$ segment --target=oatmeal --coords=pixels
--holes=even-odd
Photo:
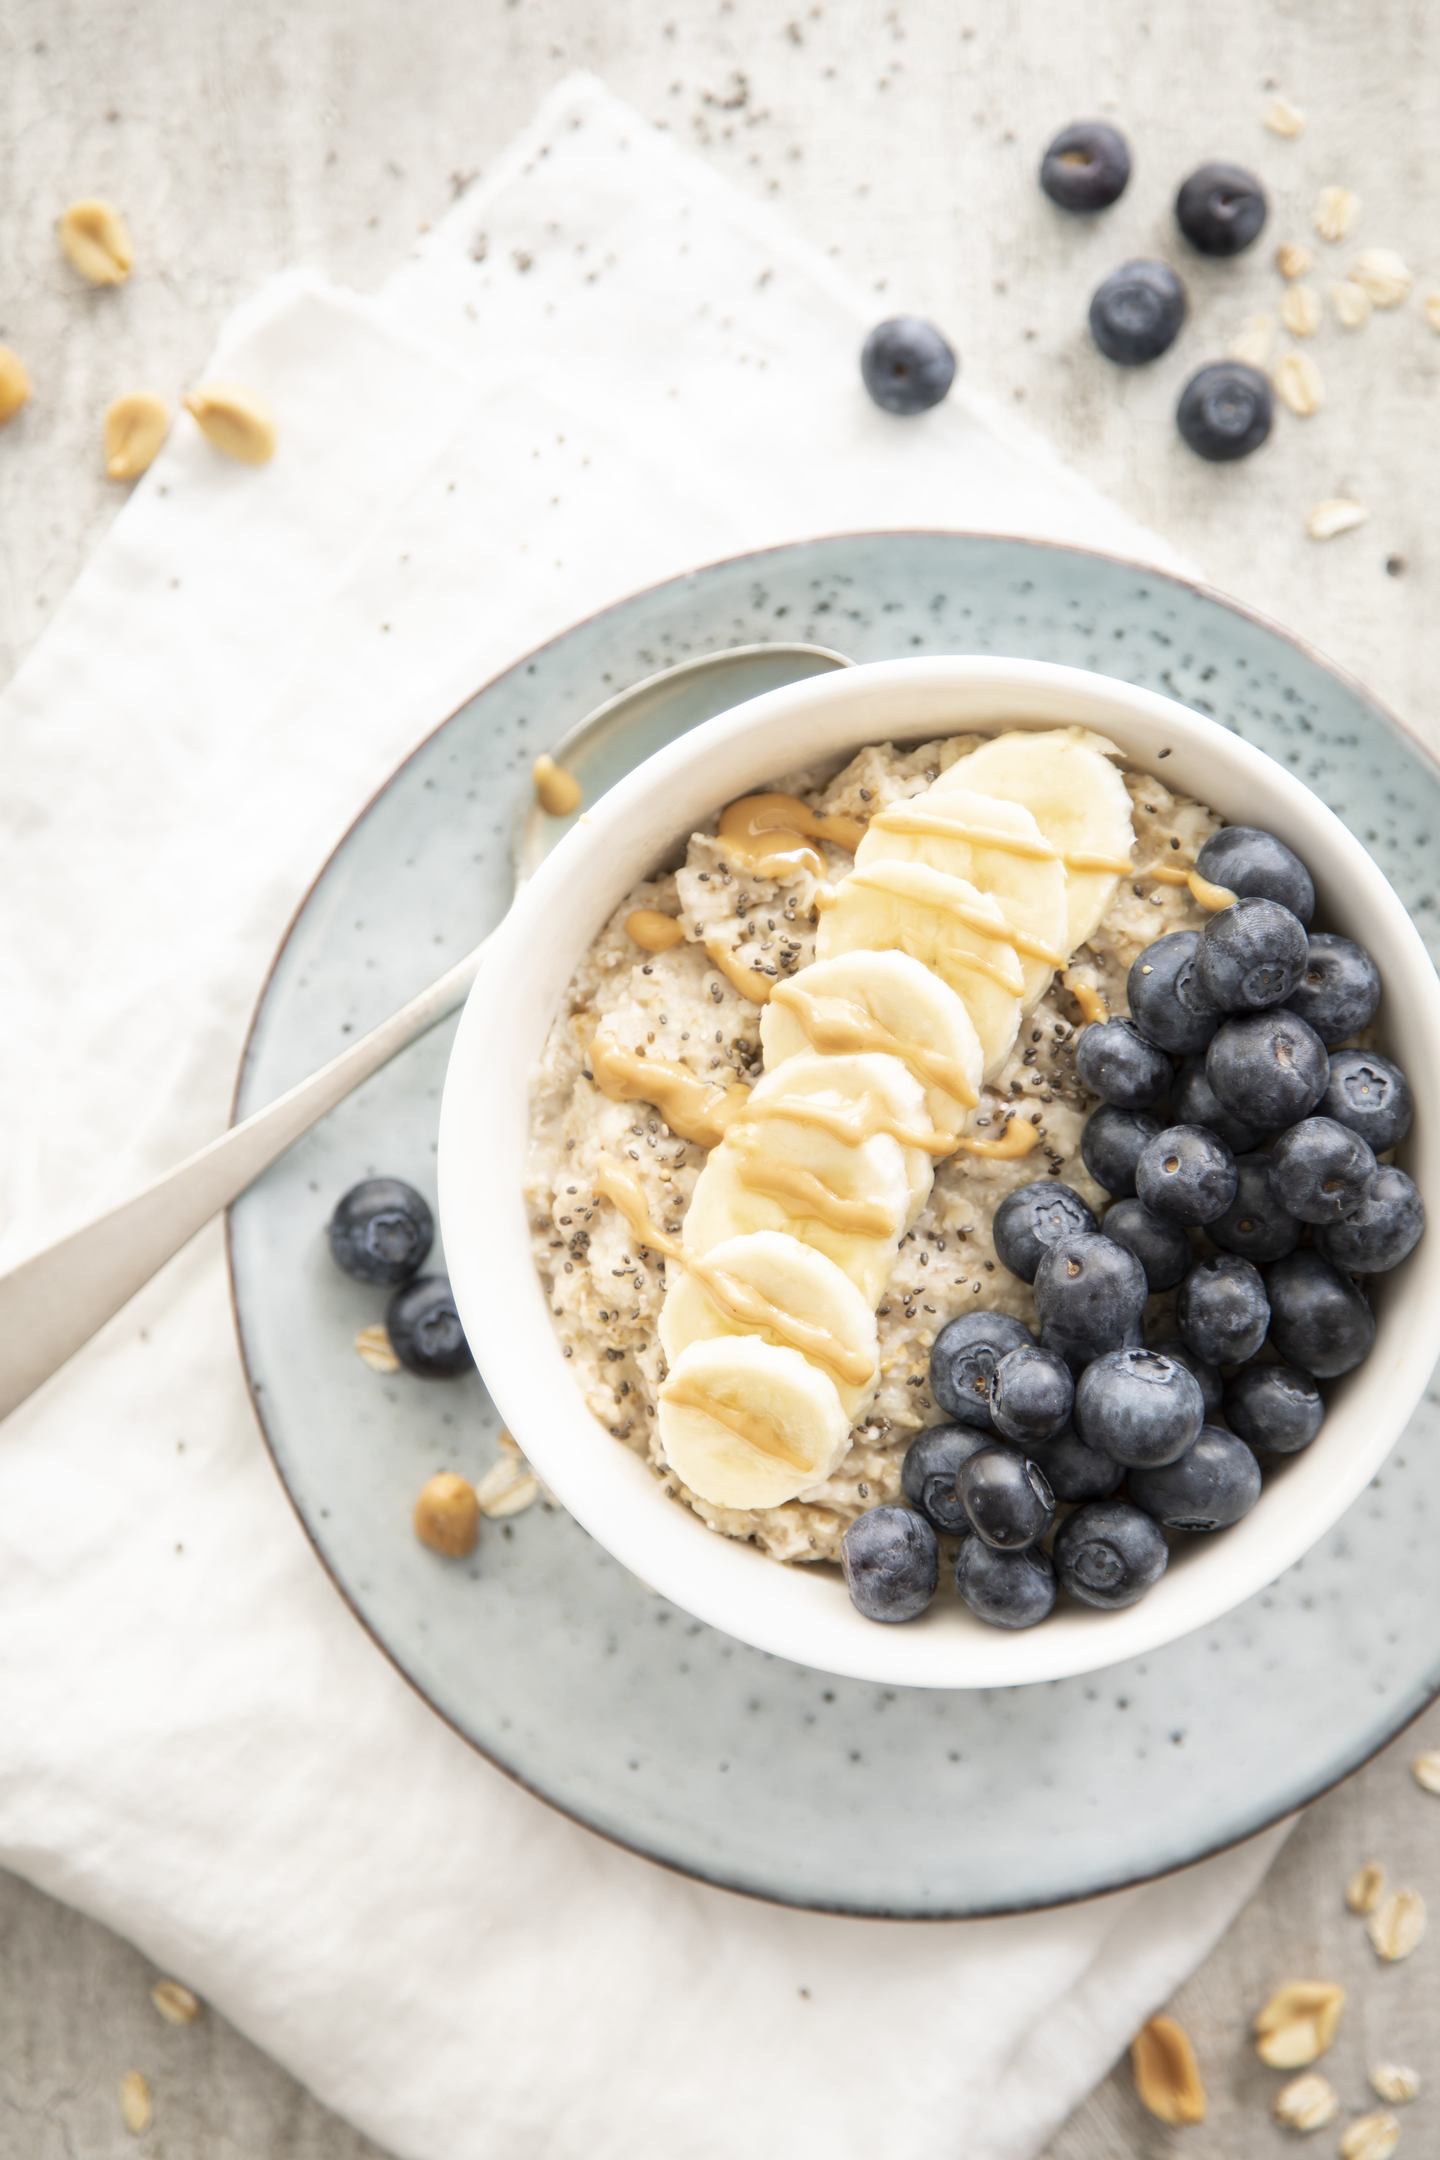
[[[1051,1176],[1070,1185],[1099,1212],[1105,1198],[1080,1161],[1081,1125],[1095,1104],[1074,1071],[1073,1039],[1086,1020],[1123,1007],[1129,966],[1152,940],[1177,929],[1198,929],[1230,896],[1187,877],[1217,818],[1138,774],[1116,774],[1093,738],[1042,738],[1085,758],[1111,838],[1061,855],[997,781],[978,795],[953,767],[986,747],[976,786],[1007,742],[968,735],[905,750],[882,744],[864,749],[833,777],[802,772],[694,834],[680,863],[629,892],[581,963],[549,1034],[534,1090],[528,1187],[536,1257],[565,1354],[596,1419],[717,1532],[751,1540],[781,1561],[836,1560],[848,1525],[898,1494],[906,1445],[939,1416],[929,1391],[929,1351],[947,1320],[979,1308],[1035,1319],[1032,1289],[997,1263],[992,1227],[997,1206],[1015,1188]],[[729,1504],[718,1475],[707,1498],[676,1474],[703,1428],[717,1455],[732,1445],[769,1457],[774,1503]],[[716,1424],[715,1372],[739,1377]],[[973,883],[943,866],[985,860]],[[667,1363],[661,1333],[685,1346]],[[805,1243],[786,1231],[803,1214]]]

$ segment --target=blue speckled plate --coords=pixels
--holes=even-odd
[[[1106,1674],[1017,1691],[934,1695],[829,1679],[751,1651],[688,1620],[649,1594],[560,1512],[539,1507],[487,1530],[474,1563],[439,1562],[409,1532],[414,1492],[440,1466],[479,1476],[495,1454],[494,1418],[478,1379],[447,1386],[371,1373],[351,1345],[382,1302],[332,1269],[319,1230],[337,1194],[362,1175],[393,1171],[429,1191],[448,1028],[410,1051],[291,1152],[231,1213],[230,1250],[241,1343],[262,1425],[283,1479],[329,1573],[376,1641],[458,1732],[530,1788],[601,1833],[700,1878],[782,1902],[859,1913],[933,1918],[1040,1907],[1146,1879],[1214,1851],[1289,1813],[1369,1757],[1440,1689],[1440,1585],[1430,1524],[1440,1505],[1440,1414],[1429,1399],[1377,1480],[1326,1542],[1271,1589],[1211,1629]],[[1437,908],[1427,856],[1440,816],[1440,773],[1359,690],[1284,636],[1209,594],[1137,567],[1060,547],[977,536],[918,534],[823,539],[717,565],[637,596],[580,625],[492,682],[423,744],[364,813],[324,869],[285,941],[259,1008],[238,1087],[242,1114],[279,1093],[466,949],[506,904],[512,819],[535,753],[611,690],[691,652],[769,636],[817,640],[869,660],[917,651],[1004,653],[1064,661],[1158,688],[1222,720],[1299,771],[1369,846],[1432,938]]]

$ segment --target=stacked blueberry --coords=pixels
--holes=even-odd
[[[1325,1414],[1321,1384],[1354,1369],[1370,1352],[1376,1325],[1360,1279],[1397,1267],[1422,1236],[1425,1209],[1412,1179],[1385,1156],[1411,1127],[1411,1089],[1390,1059],[1350,1041],[1374,1021],[1382,985],[1372,958],[1346,937],[1309,931],[1316,895],[1305,865],[1276,837],[1246,826],[1215,833],[1197,859],[1201,876],[1236,896],[1199,930],[1170,934],[1143,951],[1128,977],[1130,1016],[1091,1023],[1076,1038],[1076,1075],[1099,1100],[1081,1136],[1085,1168],[1112,1198],[1101,1220],[1072,1188],[1048,1178],[1011,1191],[994,1215],[994,1248],[1006,1268],[1032,1286],[1039,1335],[1005,1313],[969,1312],[945,1325],[932,1347],[930,1392],[947,1420],[912,1442],[901,1473],[906,1507],[878,1507],[857,1518],[845,1537],[845,1573],[858,1609],[877,1620],[911,1619],[926,1608],[939,1580],[939,1537],[957,1538],[956,1587],[976,1617],[999,1626],[1028,1627],[1049,1616],[1061,1587],[1082,1604],[1112,1609],[1138,1600],[1166,1569],[1169,1533],[1220,1531],[1246,1515],[1261,1494],[1261,1459],[1293,1455],[1314,1440]],[[1175,1334],[1145,1345],[1147,1300],[1173,1291]]]
[[[435,1238],[432,1212],[423,1197],[406,1182],[392,1178],[369,1178],[349,1190],[340,1200],[328,1225],[328,1240],[334,1262],[348,1275],[365,1284],[392,1289],[384,1321],[391,1346],[402,1365],[425,1377],[451,1377],[469,1369],[473,1363],[446,1276],[419,1274]]]

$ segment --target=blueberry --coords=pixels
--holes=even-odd
[[[1217,1098],[1230,1112],[1264,1131],[1274,1131],[1306,1117],[1324,1095],[1331,1066],[1318,1035],[1298,1015],[1282,1007],[1225,1019],[1206,1052],[1206,1077]]]
[[[987,1310],[967,1312],[945,1324],[934,1341],[930,1360],[930,1386],[933,1399],[946,1416],[974,1429],[991,1430],[990,1387],[996,1365],[1009,1350],[1034,1341],[1029,1329],[1009,1315]]]
[[[1238,898],[1265,897],[1285,906],[1305,925],[1311,920],[1316,902],[1313,882],[1303,862],[1284,842],[1263,829],[1239,825],[1224,827],[1210,836],[1199,852],[1196,868],[1205,879],[1236,894]]]
[[[1316,1231],[1315,1246],[1334,1265],[1356,1274],[1382,1273],[1399,1265],[1417,1245],[1425,1227],[1424,1203],[1412,1179],[1395,1165],[1384,1165],[1376,1169],[1358,1208],[1343,1220]]]
[[[1033,1550],[1005,1551],[988,1546],[981,1538],[971,1536],[961,1546],[955,1561],[955,1585],[963,1602],[976,1617],[990,1625],[1015,1629],[1030,1627],[1046,1620],[1054,1607],[1057,1592],[1054,1568],[1043,1552]]]
[[[1148,1113],[1122,1109],[1106,1102],[1092,1112],[1083,1129],[1080,1144],[1081,1158],[1094,1180],[1113,1196],[1130,1197],[1136,1192],[1136,1166],[1144,1148],[1161,1130],[1157,1119]]]
[[[1370,1352],[1375,1336],[1375,1319],[1361,1291],[1319,1252],[1300,1250],[1272,1264],[1265,1277],[1271,1308],[1271,1339],[1283,1360],[1320,1379],[1338,1377],[1359,1365]]]
[[[1047,1480],[1057,1501],[1072,1503],[1107,1497],[1115,1491],[1125,1474],[1124,1467],[1112,1457],[1085,1444],[1072,1428],[1068,1427],[1039,1449],[1039,1458]]]
[[[1201,1389],[1207,1421],[1215,1418],[1221,1407],[1223,1391],[1222,1378],[1217,1368],[1198,1356],[1185,1344],[1177,1338],[1157,1340],[1152,1346],[1157,1353],[1184,1367],[1194,1376]]]
[[[1284,1204],[1298,1220],[1312,1224],[1336,1224],[1359,1208],[1376,1169],[1376,1159],[1368,1143],[1348,1127],[1329,1117],[1310,1116],[1281,1133],[1273,1145],[1272,1156],[1278,1188]]]
[[[1037,1465],[1012,1448],[994,1445],[980,1449],[961,1468],[957,1484],[970,1526],[981,1540],[997,1549],[1018,1551],[1035,1543],[1048,1529],[1054,1517],[1054,1497],[1046,1478]]]
[[[364,1283],[395,1286],[413,1276],[423,1264],[433,1243],[434,1227],[431,1211],[424,1199],[408,1184],[393,1178],[370,1178],[356,1185],[339,1201],[327,1227],[332,1258],[343,1271]]]
[[[1105,209],[1119,198],[1130,178],[1131,162],[1127,141],[1114,127],[1099,121],[1080,121],[1063,128],[1047,146],[1040,169],[1040,185],[1054,204],[1070,212],[1087,213]]]
[[[1199,252],[1216,257],[1232,257],[1254,243],[1265,223],[1269,204],[1260,181],[1244,168],[1225,162],[1212,162],[1201,166],[1183,183],[1176,198],[1175,213],[1182,234]]]
[[[1176,410],[1177,427],[1184,441],[1196,454],[1210,462],[1226,462],[1241,459],[1259,448],[1270,435],[1273,417],[1273,397],[1267,377],[1257,369],[1241,361],[1224,360],[1205,364],[1191,376],[1183,388]]]
[[[1294,1250],[1301,1237],[1301,1225],[1287,1209],[1282,1199],[1274,1156],[1264,1151],[1241,1155],[1236,1161],[1237,1187],[1231,1206],[1207,1227],[1207,1234],[1214,1245],[1258,1264],[1271,1262]]]
[[[1253,1263],[1242,1257],[1224,1253],[1197,1262],[1181,1287],[1177,1307],[1177,1321],[1182,1338],[1199,1357],[1216,1366],[1236,1365],[1255,1355],[1263,1343],[1271,1317],[1265,1280]]]
[[[868,1509],[849,1523],[842,1540],[842,1570],[852,1602],[864,1618],[894,1624],[915,1619],[927,1609],[938,1585],[939,1551],[935,1532],[928,1522],[907,1508],[888,1505]]]
[[[1217,1134],[1238,1158],[1259,1146],[1261,1134],[1229,1111],[1220,1103],[1206,1077],[1204,1055],[1195,1053],[1185,1059],[1172,1094],[1172,1107],[1178,1123],[1201,1126]]]
[[[1198,966],[1200,981],[1218,1006],[1227,1012],[1260,1009],[1285,1001],[1301,981],[1308,952],[1308,936],[1298,917],[1278,902],[1259,896],[1246,896],[1211,916],[1202,934]]]
[[[1377,1156],[1399,1143],[1409,1131],[1413,1114],[1411,1091],[1403,1072],[1393,1062],[1373,1051],[1350,1049],[1333,1051],[1329,1059],[1328,1078],[1318,1104],[1323,1114],[1341,1122],[1366,1140]]]
[[[1083,1363],[1136,1340],[1148,1288],[1143,1269],[1135,1255],[1104,1236],[1090,1232],[1070,1238],[1047,1251],[1035,1278],[1035,1297],[1043,1344],[1073,1364]]]
[[[988,1442],[984,1433],[965,1426],[949,1424],[932,1427],[918,1434],[907,1448],[901,1468],[901,1485],[905,1498],[939,1532],[951,1536],[968,1534],[969,1525],[956,1488],[956,1476],[966,1460]]]
[[[875,404],[897,416],[912,416],[934,407],[947,396],[957,371],[956,353],[936,327],[919,317],[901,316],[881,322],[867,336],[861,354],[862,381]]]
[[[1324,1419],[1324,1402],[1319,1386],[1310,1374],[1278,1362],[1248,1364],[1231,1379],[1225,1390],[1225,1414],[1230,1427],[1252,1447],[1278,1456],[1300,1452],[1314,1439]]]
[[[1329,1048],[1368,1027],[1378,1008],[1382,992],[1380,973],[1369,953],[1353,941],[1334,933],[1315,933],[1309,937],[1306,964],[1300,980],[1287,1001],[1307,1021]]]
[[[1116,1200],[1103,1216],[1103,1234],[1135,1255],[1144,1270],[1150,1292],[1160,1292],[1177,1287],[1193,1260],[1190,1243],[1184,1228],[1151,1212],[1138,1197]]]
[[[1173,1077],[1170,1062],[1162,1050],[1145,1038],[1128,1018],[1112,1018],[1085,1026],[1075,1040],[1075,1070],[1082,1084],[1106,1103],[1128,1110],[1153,1109],[1166,1099]]]
[[[996,1252],[1004,1266],[1026,1282],[1032,1282],[1046,1249],[1066,1237],[1096,1229],[1096,1219],[1091,1209],[1069,1185],[1048,1177],[1017,1188],[1006,1195],[996,1210],[991,1231]]]
[[[1006,1439],[1028,1447],[1052,1438],[1069,1420],[1074,1398],[1074,1381],[1068,1366],[1055,1354],[1037,1346],[1025,1345],[1008,1352],[996,1366],[991,1386],[991,1417],[996,1430]]]
[[[1158,1133],[1143,1149],[1136,1168],[1136,1188],[1139,1199],[1154,1214],[1184,1227],[1207,1224],[1225,1212],[1235,1197],[1237,1182],[1235,1160],[1229,1148],[1216,1134],[1198,1126],[1174,1125]]]
[[[1201,933],[1182,930],[1157,939],[1138,956],[1128,972],[1127,993],[1131,1016],[1140,1033],[1163,1050],[1177,1054],[1204,1050],[1219,1024],[1220,1014],[1200,986],[1196,973]]]
[[[395,1291],[386,1310],[386,1329],[396,1357],[411,1371],[430,1377],[451,1377],[471,1369],[473,1362],[447,1277],[426,1275],[413,1280]]]
[[[1170,1465],[1131,1472],[1127,1487],[1134,1502],[1165,1527],[1175,1531],[1210,1532],[1231,1526],[1251,1510],[1260,1496],[1262,1482],[1259,1465],[1247,1442],[1220,1426],[1207,1425],[1184,1455]]]
[[[1185,288],[1172,267],[1160,261],[1134,260],[1111,272],[1095,291],[1090,304],[1089,323],[1093,340],[1102,354],[1119,365],[1132,366],[1149,362],[1170,349],[1182,326],[1187,308]]]
[[[1114,1610],[1133,1604],[1163,1575],[1170,1555],[1164,1536],[1152,1518],[1130,1503],[1111,1500],[1084,1504],[1065,1520],[1056,1536],[1053,1551],[1055,1568],[1063,1588],[1085,1605]]]
[[[1205,1408],[1200,1384],[1190,1371],[1153,1350],[1141,1348],[1115,1351],[1093,1362],[1081,1376],[1076,1394],[1075,1421],[1084,1443],[1128,1466],[1156,1466],[1176,1460],[1195,1440],[1204,1422]]]

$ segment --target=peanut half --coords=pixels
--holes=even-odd
[[[1131,2044],[1132,2067],[1137,2094],[1147,2111],[1163,2123],[1175,2127],[1200,2123],[1206,2117],[1206,2095],[1192,2044],[1185,2030],[1172,2018],[1157,2015],[1142,2028]]]
[[[135,479],[146,471],[163,445],[169,430],[169,415],[164,401],[152,392],[136,391],[117,397],[106,410],[103,433],[107,477],[121,482]]]
[[[98,285],[119,285],[129,276],[134,260],[133,244],[123,216],[113,203],[101,198],[87,198],[74,202],[64,211],[57,225],[61,248],[74,268],[90,283]]]
[[[213,446],[226,456],[257,467],[269,461],[276,447],[276,429],[268,408],[249,391],[240,386],[220,382],[201,385],[185,397],[183,403]]]

